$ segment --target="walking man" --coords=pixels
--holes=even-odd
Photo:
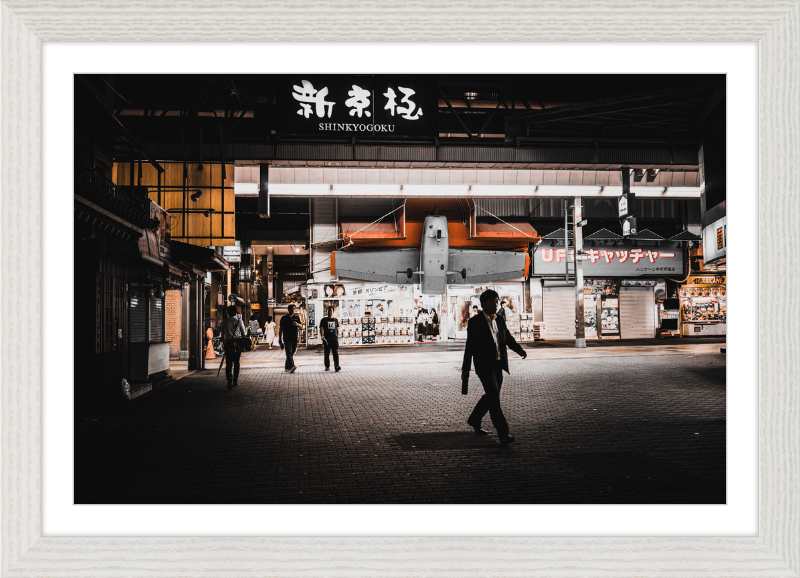
[[[241,345],[237,345],[235,340],[246,337],[246,329],[244,324],[237,314],[237,309],[234,305],[230,305],[227,310],[228,318],[221,323],[221,330],[225,354],[227,386],[229,390],[238,385],[238,377],[240,369],[240,359],[242,351]]]
[[[298,330],[301,326],[300,318],[294,314],[295,305],[288,305],[288,314],[282,317],[280,321],[279,336],[279,342],[284,345],[286,355],[285,372],[294,373],[297,369],[293,358],[298,345]]]
[[[333,317],[334,308],[329,306],[326,312],[327,316],[320,321],[320,328],[323,338],[325,371],[330,371],[330,354],[332,353],[333,357],[335,372],[342,370],[339,364],[338,343],[338,333],[339,323],[337,318]]]
[[[467,328],[468,333],[462,368],[462,393],[466,394],[470,368],[473,362],[477,376],[480,380],[485,392],[476,405],[467,422],[480,435],[488,435],[487,431],[481,428],[481,422],[487,411],[503,446],[516,440],[509,432],[509,427],[501,409],[500,400],[500,392],[503,380],[503,371],[509,372],[508,357],[506,347],[509,347],[524,359],[526,354],[507,329],[504,320],[496,315],[500,301],[498,294],[491,289],[481,293],[480,300],[483,311],[469,320]]]
[[[507,302],[504,298],[500,303],[500,306],[496,314],[498,318],[503,318],[501,319],[505,322],[507,321],[506,316],[506,310]]]

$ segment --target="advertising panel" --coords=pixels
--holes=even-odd
[[[619,297],[615,295],[601,295],[601,307],[600,334],[603,336],[616,336],[620,335],[619,309]]]
[[[664,276],[678,276],[683,274],[684,266],[683,248],[676,242],[663,242],[658,246],[634,246],[633,242],[619,242],[616,247],[611,245],[584,248],[583,268],[585,276],[590,277],[612,276],[617,277]],[[533,256],[533,275],[564,275],[564,259],[574,260],[574,250],[556,247],[540,246]]]

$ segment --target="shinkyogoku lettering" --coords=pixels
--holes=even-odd
[[[365,124],[343,123],[318,123],[318,130],[323,131],[354,132],[394,132],[396,125],[386,124]]]

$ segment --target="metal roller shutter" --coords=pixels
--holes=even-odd
[[[656,326],[655,322],[654,287],[620,287],[620,313],[621,339],[637,339],[654,338]]]
[[[150,322],[150,342],[165,342],[165,316],[164,299],[155,297],[151,297],[149,300]]]
[[[133,289],[131,292],[130,301],[131,305],[130,310],[130,342],[133,343],[147,342],[147,299],[141,290]]]
[[[543,290],[543,318],[545,325],[545,338],[549,340],[568,339],[575,339],[575,287],[549,287],[545,286]]]

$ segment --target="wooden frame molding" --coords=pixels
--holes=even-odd
[[[800,576],[800,356],[798,352],[800,253],[785,250],[799,242],[798,195],[800,167],[800,0],[757,1],[689,0],[676,4],[667,0],[464,1],[418,2],[399,0],[390,4],[365,0],[292,2],[240,0],[222,2],[157,0],[92,2],[39,0],[1,0],[0,7],[2,193],[0,217],[2,283],[0,346],[2,353],[1,416],[2,574],[9,577],[260,576],[485,576],[686,576]],[[623,29],[625,41],[758,41],[760,85],[760,196],[759,367],[760,516],[758,537],[626,538],[322,538],[101,538],[42,537],[41,273],[33,266],[41,259],[42,41],[300,41],[617,41]]]

